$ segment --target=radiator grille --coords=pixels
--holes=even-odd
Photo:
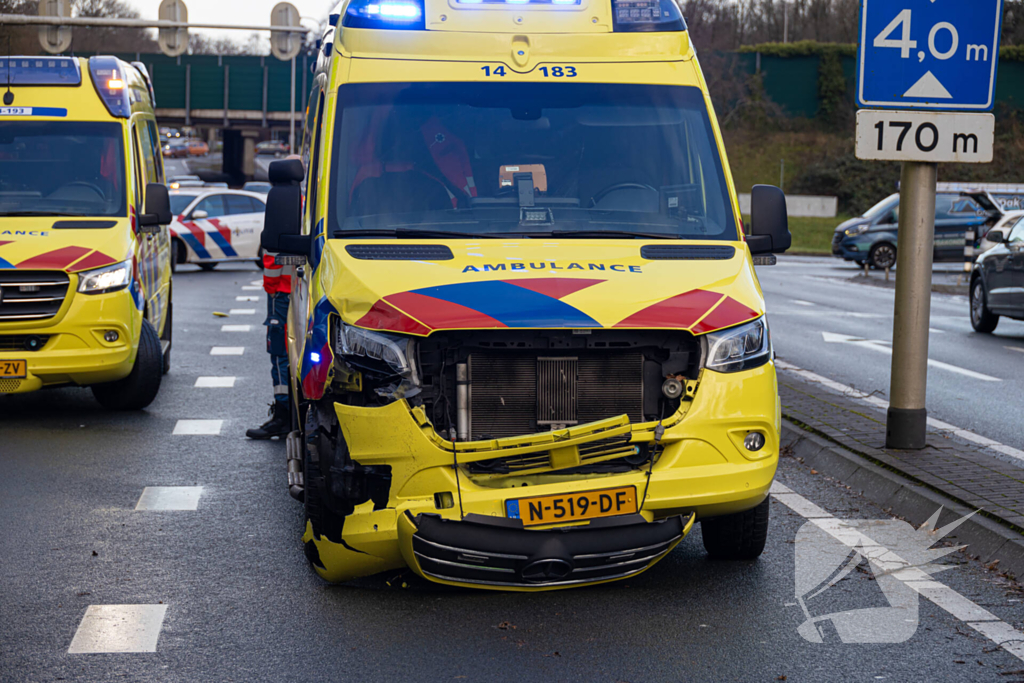
[[[537,361],[537,426],[570,425],[577,425],[577,358],[562,358],[540,357]]]
[[[475,353],[470,356],[470,430],[472,439],[499,438],[548,431],[554,427],[586,423],[625,414],[634,422],[643,421],[643,355],[639,353],[592,353],[569,357],[521,353]]]
[[[59,311],[67,294],[69,279],[66,273],[55,271],[36,271],[0,270],[0,322],[6,322],[26,320],[41,320],[51,318]]]

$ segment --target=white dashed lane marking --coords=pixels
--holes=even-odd
[[[229,315],[255,315],[257,309],[244,309],[238,308],[240,309],[230,309]]]
[[[260,280],[254,280],[249,283],[252,285],[262,285],[262,281]]]
[[[235,387],[236,377],[205,376],[203,377],[198,377],[194,385],[195,388],[231,388]]]
[[[247,286],[243,286],[241,289],[244,291],[261,291],[263,288],[260,286],[254,286],[251,285]]]
[[[844,544],[859,551],[873,563],[883,568],[892,576],[901,580],[909,587],[1019,659],[1024,660],[1024,634],[951,588],[935,580],[928,574],[912,566],[893,552],[869,538],[858,528],[850,526],[784,485],[776,481],[772,484],[771,493],[773,497]]]
[[[249,332],[253,329],[251,325],[226,324],[221,327],[221,332]]]
[[[154,605],[90,605],[87,610],[73,638],[68,650],[68,654],[107,653],[126,653],[155,652],[166,611],[167,605],[158,604]]]
[[[245,302],[256,302],[260,301],[260,296],[244,295],[241,296],[236,296],[236,301]]]
[[[203,487],[175,486],[177,487],[145,487],[135,509],[137,511],[193,511],[197,510]]]
[[[221,356],[242,356],[245,350],[245,347],[233,347],[215,346],[211,348],[210,355]]]
[[[173,435],[219,435],[223,424],[223,420],[195,419],[182,419],[178,420],[173,431]]]
[[[792,303],[803,306],[808,306],[808,307],[817,305],[814,303],[802,300],[792,300]]]

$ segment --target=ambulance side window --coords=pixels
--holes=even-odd
[[[138,127],[133,124],[132,131],[132,149],[134,164],[133,182],[134,194],[134,206],[137,215],[141,215],[144,204],[143,189],[145,185],[142,175],[143,171],[143,166],[140,154],[140,144],[139,140]]]
[[[142,158],[144,174],[143,183],[143,187],[150,182],[159,183],[163,182],[158,170],[159,166],[154,151],[154,147],[148,125],[143,124],[136,127],[136,131],[138,138],[137,144]]]
[[[153,159],[153,166],[155,170],[155,174],[150,180],[164,185],[165,181],[164,169],[162,162],[162,151],[160,146],[158,130],[154,121],[148,120],[145,128],[148,139],[148,145],[146,149],[146,153],[148,157]]]
[[[315,221],[315,216],[318,187],[318,178],[320,167],[321,146],[324,123],[322,119],[323,115],[325,95],[322,89],[318,95],[317,112],[314,121],[315,132],[313,138],[310,163],[307,170],[307,202],[311,223]]]

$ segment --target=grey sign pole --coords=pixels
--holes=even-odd
[[[890,399],[887,416],[886,447],[897,449],[920,449],[925,447],[927,426],[926,394],[928,362],[929,328],[937,172],[937,164],[907,161],[902,166],[897,254],[897,273],[894,315]]]
[[[291,78],[289,116],[289,154],[295,154],[295,146],[296,130],[295,119],[296,59],[293,55],[291,59]]]

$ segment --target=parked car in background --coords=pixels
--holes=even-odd
[[[1017,212],[1016,216],[990,231],[986,238],[996,245],[977,258],[973,268],[970,286],[970,317],[973,329],[981,333],[991,333],[997,327],[1000,317],[1004,316],[1019,320],[1024,318],[1024,212]]]
[[[187,145],[188,155],[193,156],[206,156],[209,152],[209,147],[205,141],[192,139],[187,141]]]
[[[213,270],[220,262],[257,260],[265,209],[265,196],[251,192],[185,186],[170,192],[171,208],[175,218],[170,227],[172,259],[175,268],[179,263],[194,263],[204,270]]]
[[[862,216],[845,222],[836,228],[832,242],[832,254],[862,266],[866,263],[876,269],[893,268],[896,264],[899,209],[899,194],[893,194],[877,204]],[[1003,215],[1002,209],[986,191],[967,192],[940,192],[936,194],[934,253],[934,261],[954,261],[963,259],[967,229],[974,229],[978,241]]]
[[[289,154],[290,150],[288,144],[281,141],[267,141],[256,144],[256,155],[263,155],[284,156]]]
[[[186,158],[189,154],[189,149],[186,144],[177,140],[175,140],[168,143],[163,150],[163,156],[167,158]]]
[[[1010,233],[1010,229],[1024,214],[1024,210],[1015,210],[1004,213],[1002,217],[988,232],[979,242],[977,249],[978,254],[984,253],[999,245],[1002,242],[995,242],[990,240],[989,235],[993,235],[993,231],[1000,230],[1004,236]]]
[[[251,181],[244,184],[243,190],[257,193],[265,195],[269,193],[270,189],[272,188],[272,184],[268,182],[256,181]]]

